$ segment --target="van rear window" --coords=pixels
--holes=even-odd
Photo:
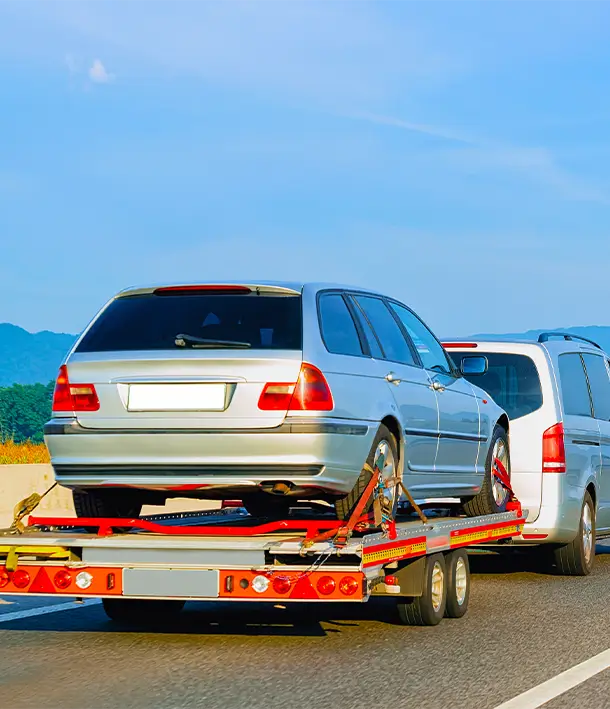
[[[226,349],[300,350],[302,346],[301,296],[248,293],[213,293],[181,291],[176,293],[153,293],[119,297],[104,310],[86,333],[77,348],[77,352],[90,352],[195,349]]]
[[[526,355],[486,352],[477,349],[476,355],[486,357],[488,362],[488,371],[483,375],[465,376],[471,383],[485,390],[499,406],[503,408],[511,419],[516,419],[531,413],[541,408],[543,401],[541,386],[537,369],[533,360]],[[451,351],[449,353],[459,369],[462,358],[470,353]]]

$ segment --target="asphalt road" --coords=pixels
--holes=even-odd
[[[610,547],[599,546],[596,570],[590,578],[563,578],[529,571],[523,562],[491,556],[472,558],[474,573],[470,611],[462,620],[446,620],[437,628],[412,628],[395,625],[392,605],[384,601],[349,607],[316,607],[311,618],[300,606],[292,610],[235,605],[191,604],[172,629],[125,630],[108,621],[99,603],[26,618],[13,618],[15,613],[50,605],[47,599],[0,600],[0,704],[11,709],[171,709],[182,707],[269,709],[299,707],[343,709],[377,707],[429,709],[491,709],[570,668],[610,648]],[[544,705],[549,709],[610,707],[610,670],[600,673]]]

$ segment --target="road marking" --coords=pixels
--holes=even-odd
[[[73,602],[56,604],[26,610],[0,614],[0,623],[3,623],[15,620],[38,616],[63,611],[79,609],[85,606],[97,605],[101,602],[97,599],[85,599],[83,602],[78,604]]]
[[[537,709],[548,702],[602,672],[610,667],[610,648],[565,671],[537,686],[494,708],[497,709]]]

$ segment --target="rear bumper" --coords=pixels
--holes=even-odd
[[[571,488],[562,495],[560,499],[544,500],[536,520],[525,524],[522,536],[515,538],[516,543],[539,544],[544,543],[570,543],[578,533],[585,490],[581,488]]]
[[[263,485],[268,482],[285,481],[292,483],[294,495],[307,496],[322,491],[333,494],[345,494],[352,489],[369,452],[378,426],[367,422],[326,419],[288,421],[275,429],[221,430],[184,429],[178,430],[101,430],[85,429],[72,419],[56,419],[45,426],[45,437],[57,481],[66,487],[80,489],[105,486],[120,487],[124,486],[170,492],[198,492],[200,496],[220,497]]]

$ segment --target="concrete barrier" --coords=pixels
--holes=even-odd
[[[13,519],[14,508],[19,501],[27,497],[34,492],[41,494],[49,488],[54,482],[53,472],[50,465],[42,464],[31,464],[29,465],[0,465],[0,528],[9,526]],[[71,490],[58,486],[43,499],[35,514],[43,516],[75,516]],[[197,510],[218,508],[220,503],[213,501],[202,501],[183,499],[174,499],[168,501],[164,507],[152,506],[144,506],[143,514]]]

